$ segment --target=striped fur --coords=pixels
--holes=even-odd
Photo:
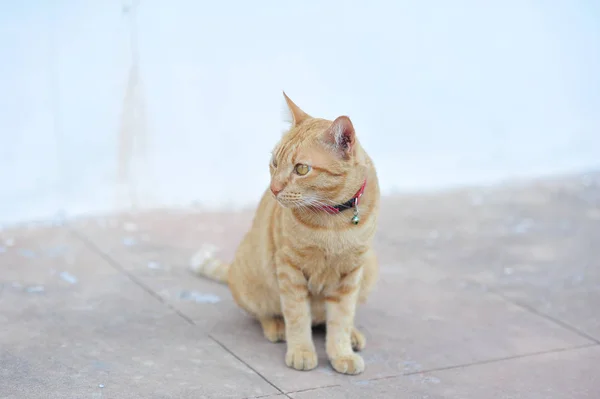
[[[377,278],[378,268],[372,242],[376,227],[379,204],[379,187],[374,165],[356,138],[350,119],[344,116],[332,121],[310,117],[285,96],[293,121],[290,129],[275,147],[270,165],[272,189],[266,191],[258,207],[252,226],[241,243],[230,266],[215,260],[208,251],[201,252],[192,263],[196,273],[228,283],[236,303],[259,320],[269,341],[287,341],[286,365],[299,370],[309,370],[317,366],[317,356],[312,338],[311,326],[325,323],[327,328],[326,351],[333,368],[341,373],[358,374],[364,370],[363,358],[355,352],[364,348],[365,338],[354,326],[356,304],[365,300]],[[345,202],[358,191],[366,178],[367,185],[359,206],[361,222],[356,226],[350,222],[353,212],[349,210],[333,215],[317,209],[318,205],[333,205]],[[302,177],[293,170],[298,163],[311,166],[311,171]]]
[[[213,256],[214,248],[210,247],[203,247],[191,258],[190,265],[190,269],[197,275],[209,278],[218,282],[227,283],[227,279],[229,270],[229,264],[221,262],[221,261]]]

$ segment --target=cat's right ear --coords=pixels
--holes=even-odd
[[[289,113],[288,114],[291,118],[291,122],[293,127],[297,126],[305,120],[311,118],[310,116],[303,111],[287,96],[285,92],[282,93],[285,99]]]
[[[356,142],[356,135],[354,127],[348,116],[340,116],[334,120],[329,128],[325,132],[325,142],[344,158],[348,159],[353,154]]]

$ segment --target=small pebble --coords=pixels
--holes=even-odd
[[[576,274],[571,277],[571,281],[573,284],[577,284],[581,283],[584,279],[584,278],[583,274]]]
[[[423,382],[428,383],[438,384],[442,381],[439,378],[431,376],[428,376],[423,378]]]
[[[57,213],[52,220],[52,224],[55,226],[61,226],[65,224],[66,220],[66,214],[62,211],[61,211]]]
[[[34,258],[36,255],[34,251],[26,249],[21,249],[17,252],[19,252],[19,254],[25,257],[30,258]]]
[[[590,187],[594,185],[595,184],[595,180],[593,176],[588,174],[582,176],[581,181],[582,185],[583,185],[586,187]]]
[[[471,205],[476,206],[481,206],[483,203],[484,202],[483,197],[480,193],[472,193],[470,196]]]
[[[405,371],[418,371],[422,369],[422,365],[415,361],[409,360],[403,362]]]
[[[429,233],[428,237],[433,240],[439,238],[440,234],[437,230],[434,230]]]
[[[50,257],[57,257],[63,255],[67,252],[67,247],[65,246],[58,246],[54,247],[48,248],[45,250],[45,254]]]
[[[161,265],[158,262],[150,261],[147,266],[150,269],[161,269]]]
[[[191,291],[183,291],[179,294],[180,299],[190,300],[199,303],[207,303],[214,304],[220,302],[221,298],[215,295],[211,294],[202,294],[197,292]]]
[[[128,232],[134,232],[138,230],[138,226],[135,223],[127,222],[123,224],[123,229]]]
[[[104,384],[99,384],[98,387],[100,388],[104,388]]]
[[[78,279],[73,275],[67,272],[63,271],[64,272],[59,273],[59,277],[63,280],[71,284],[76,284],[78,281]]]
[[[126,246],[132,246],[136,244],[137,242],[135,238],[131,237],[126,237],[124,238],[123,239],[123,244]]]
[[[531,219],[526,218],[528,219],[524,219],[515,225],[513,227],[513,232],[517,234],[523,234],[529,231],[533,227],[534,223],[535,222]]]

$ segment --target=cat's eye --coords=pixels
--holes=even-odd
[[[310,166],[303,164],[297,164],[295,167],[295,172],[299,175],[303,176],[307,174],[310,170],[311,169]]]

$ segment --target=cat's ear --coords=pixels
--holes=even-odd
[[[340,116],[334,120],[331,126],[325,131],[325,141],[344,157],[350,156],[353,152],[356,142],[355,129],[349,117],[345,116]]]
[[[285,92],[283,92],[284,97],[288,108],[289,114],[291,120],[292,126],[297,126],[305,120],[311,117],[303,111],[287,96]]]

